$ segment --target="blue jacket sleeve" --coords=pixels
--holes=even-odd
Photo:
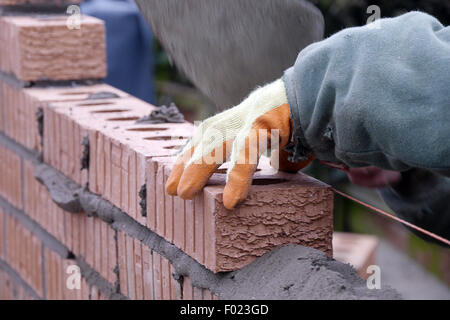
[[[446,176],[450,176],[450,27],[445,27],[432,16],[419,12],[411,12],[395,18],[380,19],[378,27],[374,25],[345,29],[329,38],[311,45],[301,51],[294,66],[285,72],[284,77],[294,128],[294,158],[299,159],[308,152],[312,152],[319,159],[358,167],[372,165],[385,169],[404,171],[413,168],[423,168]]]

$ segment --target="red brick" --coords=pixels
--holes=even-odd
[[[194,249],[193,256],[196,260],[202,264],[205,264],[205,241],[214,241],[214,239],[205,239],[204,232],[204,223],[205,219],[204,204],[204,194],[202,193],[195,197],[194,201],[195,205],[194,216],[194,232],[193,236],[194,240]]]
[[[162,300],[163,298],[163,291],[162,284],[163,286],[162,275],[162,257],[158,254],[155,252],[153,252],[153,263],[154,295],[154,299],[157,300]]]
[[[174,244],[182,250],[186,250],[186,234],[185,230],[186,226],[186,201],[178,197],[173,197],[173,214]]]
[[[74,237],[73,235],[74,229],[72,217],[73,214],[69,213],[65,213],[65,231],[66,229],[65,236],[65,242],[66,246],[72,250],[73,250],[74,244]],[[49,202],[53,200],[49,199]],[[48,205],[51,206],[51,203]]]
[[[128,236],[125,236],[126,242],[126,255],[127,271],[128,293],[128,297],[131,299],[136,299],[136,290],[135,275],[134,244],[134,239]]]
[[[168,260],[163,257],[161,257],[161,268],[162,288],[162,299],[165,300],[170,300],[171,298],[171,285],[170,280],[171,276],[170,271],[170,264]]]
[[[121,146],[119,142],[111,140],[111,196],[110,201],[117,207],[121,208],[121,195],[123,191],[122,189],[123,185],[122,184],[121,163],[122,153]]]
[[[39,183],[34,176],[34,164],[29,160],[24,160],[24,197],[25,201],[24,206],[24,210],[33,220],[37,222],[56,238],[70,248],[72,248],[73,237],[72,226],[72,216],[73,214],[65,212],[53,202],[46,187]],[[82,215],[77,216],[82,220]]]
[[[111,197],[112,175],[112,171],[111,166],[112,168],[111,155],[111,142],[105,135],[104,140],[104,159],[105,167],[104,171],[105,178],[104,189],[102,194],[106,200],[107,200],[111,201],[112,195]]]
[[[142,252],[143,274],[143,285],[144,299],[147,300],[153,300],[154,296],[154,290],[153,267],[153,255],[150,249],[144,245],[142,247]]]
[[[166,231],[165,222],[166,224],[165,207],[165,197],[167,196],[165,192],[164,179],[164,166],[160,165],[157,169],[156,176],[156,189],[155,193],[156,197],[156,227],[155,231],[160,235],[164,237],[166,236],[165,231]]]
[[[0,49],[0,67],[2,71],[13,74],[19,79],[25,81],[34,81],[44,79],[56,80],[97,79],[106,77],[105,29],[103,21],[92,17],[82,16],[80,29],[70,29],[66,27],[67,15],[62,15],[49,18],[41,18],[37,16],[6,16],[1,18],[2,28],[0,28],[4,44]]]
[[[117,235],[118,239],[118,256],[119,274],[120,291],[126,296],[128,296],[128,282],[127,263],[126,242],[125,235],[122,231],[118,231]]]
[[[85,279],[83,278],[82,277],[81,284],[81,300],[89,300],[89,291],[90,293],[89,285]]]
[[[75,274],[72,272],[68,273],[68,267],[72,265],[76,265],[76,261],[63,258],[56,253],[47,248],[44,249],[45,265],[45,271],[47,299],[51,300],[76,299],[81,299],[83,286],[87,286],[85,282],[81,281],[81,289],[68,289],[67,283],[68,277]]]
[[[147,180],[146,184],[147,192],[146,204],[147,208],[147,227],[152,230],[156,230],[157,226],[157,222],[156,213],[157,213],[156,206],[157,208],[156,199],[156,185],[157,163],[148,159],[146,165],[147,167],[146,172],[147,176]]]
[[[194,293],[193,292],[193,287],[189,278],[190,277],[184,277],[183,284],[183,299],[186,300],[193,300]]]
[[[95,218],[91,217],[86,217],[86,247],[87,245],[86,251],[86,255],[85,259],[87,264],[92,267],[94,266],[95,246],[95,231],[94,227],[95,223]]]
[[[171,294],[170,299],[173,300],[180,300],[182,295],[181,296],[181,291],[182,289],[180,284],[173,276],[174,273],[175,275],[175,269],[173,265],[171,263],[170,265],[169,273],[170,279],[169,277],[170,283],[170,290]]]
[[[8,264],[17,271],[26,282],[40,295],[43,293],[41,277],[36,276],[36,274],[42,275],[42,265],[41,256],[42,244],[40,240],[35,236],[18,221],[7,214],[6,213],[7,239],[7,256],[5,257]]]
[[[3,132],[4,130],[3,126],[4,118],[4,98],[3,85],[3,81],[0,80],[0,132]],[[1,23],[0,25],[1,27]]]
[[[22,209],[22,196],[21,173],[21,164],[22,162],[21,157],[12,151],[1,145],[0,146],[0,175],[3,179],[0,179],[0,195],[17,208]]]
[[[192,257],[194,256],[195,233],[195,221],[194,217],[195,207],[195,199],[193,200],[189,200],[185,201],[186,218],[185,223],[185,235],[186,243],[185,247],[186,253]]]
[[[146,176],[147,172],[146,167],[146,157],[140,153],[136,155],[136,173],[130,171],[130,174],[135,174],[136,178],[136,182],[132,189],[130,189],[133,195],[133,203],[132,207],[135,208],[136,219],[140,224],[144,225],[148,224],[146,223],[147,218],[142,215],[140,203],[141,198],[138,195],[141,188],[146,182]]]
[[[74,87],[40,88],[21,88],[6,81],[0,80],[0,90],[4,100],[0,99],[0,109],[4,108],[5,124],[4,133],[9,137],[29,149],[41,151],[41,138],[38,132],[37,118],[36,115],[38,108],[46,109],[48,104],[57,102],[74,103],[78,100],[80,104],[86,104],[86,102],[80,102],[87,98],[90,94],[98,92],[109,92],[117,95],[120,97],[127,97],[126,93],[107,85],[97,85]],[[51,116],[47,114],[46,125],[44,125],[44,139],[48,139],[45,145],[50,149],[52,146],[48,140],[57,137],[53,133],[53,127]],[[72,123],[67,128],[68,132],[66,136],[72,142],[74,126]],[[71,159],[69,156],[69,163],[79,169],[79,159]],[[68,148],[73,151],[76,146],[72,143],[68,143]],[[50,163],[48,160],[49,152],[44,155],[46,162]],[[62,132],[56,131],[59,136]],[[75,168],[68,168],[70,169],[75,170]]]
[[[97,151],[96,156],[94,159],[95,163],[96,161],[96,166],[97,172],[93,174],[96,176],[97,182],[97,189],[96,193],[99,194],[104,194],[105,184],[105,168],[104,147],[104,138],[103,134],[99,133],[97,135]]]
[[[80,220],[79,215],[75,214],[71,214],[72,228],[72,237],[73,241],[71,249],[76,255],[79,255],[81,251],[80,248]]]
[[[165,202],[164,206],[165,228],[165,236],[166,240],[172,243],[174,242],[174,209],[173,207],[174,197],[167,194],[164,189],[165,196],[164,197]],[[169,176],[164,173],[163,174],[163,186],[165,189],[165,185]]]
[[[79,255],[85,260],[86,260],[87,251],[89,251],[92,243],[87,244],[86,241],[86,231],[87,219],[88,219],[84,213],[80,213],[82,214],[73,214],[79,217],[78,222],[80,225],[80,233],[79,237],[80,247],[80,251]]]
[[[108,233],[109,225],[106,223],[100,220],[101,228],[101,245],[100,243],[101,249],[101,269],[98,270],[102,276],[103,278],[108,279],[109,277],[109,261],[108,257],[109,245],[109,240]]]
[[[5,231],[6,229],[6,225],[4,225],[4,219],[6,219],[4,216],[2,209],[0,207],[0,258],[4,259],[4,243],[6,240],[6,235]]]
[[[115,237],[116,231],[110,227],[108,225],[108,234],[109,238],[108,243],[108,278],[107,278],[110,283],[113,284],[117,281],[117,275],[115,272],[115,268],[116,268],[118,264],[117,257],[117,242]]]
[[[97,164],[95,156],[96,156],[97,152],[97,132],[92,130],[90,130],[88,134],[89,136],[89,148],[90,146],[89,155],[90,155],[89,170],[88,172],[89,176],[88,178],[90,190],[95,193],[99,192],[97,184]]]
[[[94,264],[93,266],[96,271],[97,269],[97,272],[101,272],[101,262],[102,264],[101,257],[101,225],[102,221],[99,219],[95,219],[94,222],[94,253],[95,251],[94,258]]]
[[[291,243],[313,247],[332,255],[331,248],[333,196],[331,189],[326,185],[302,174],[274,173],[268,164],[268,158],[261,160],[259,167],[261,171],[257,172],[247,200],[231,212],[223,207],[222,197],[225,174],[215,174],[204,191],[194,199],[194,205],[186,206],[185,234],[186,244],[185,252],[214,272],[229,271],[239,269],[276,246]],[[156,190],[157,221],[168,221],[173,213],[165,200],[165,208],[160,204],[168,196]],[[163,169],[166,177],[170,174],[170,158],[153,158],[150,162],[157,162],[152,166],[157,167],[156,183],[162,187],[160,173]],[[167,235],[167,227],[163,230],[157,226],[156,232],[170,241]],[[180,207],[182,202],[175,201]],[[190,243],[193,239],[193,251]]]
[[[140,188],[138,184],[137,175],[137,168],[138,162],[136,158],[136,152],[129,147],[130,146],[125,145],[124,149],[128,157],[127,179],[128,179],[127,183],[128,189],[124,185],[124,189],[129,191],[122,194],[126,194],[126,199],[128,202],[128,210],[125,210],[125,202],[122,206],[124,211],[128,213],[130,216],[136,220],[141,216],[141,211],[139,205],[140,199],[138,195]],[[124,183],[126,181],[123,179]]]
[[[131,167],[130,160],[130,150],[126,145],[122,145],[122,148],[120,164],[120,182],[119,187],[120,185],[121,193],[120,200],[121,202],[119,206],[124,212],[128,212],[131,216],[130,209],[130,193],[135,193],[129,191],[133,190],[130,184],[130,165]]]
[[[143,275],[142,250],[142,246],[141,242],[137,239],[134,239],[134,252],[135,274],[136,295],[135,299],[138,300],[142,300],[144,295],[143,288]]]
[[[0,269],[0,300],[31,300],[35,298],[19,283],[5,271]]]

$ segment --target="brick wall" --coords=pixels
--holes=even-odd
[[[212,274],[240,269],[278,245],[294,243],[312,247],[332,255],[332,212],[333,196],[329,187],[305,175],[275,174],[266,160],[261,162],[248,198],[245,202],[232,212],[226,210],[222,203],[224,179],[223,169],[216,172],[203,192],[193,200],[187,201],[164,193],[164,184],[170,172],[176,150],[184,145],[195,129],[191,123],[173,124],[139,125],[134,122],[157,108],[101,82],[106,72],[104,23],[96,18],[83,17],[80,31],[66,28],[64,14],[41,15],[13,14],[0,16],[0,42],[7,44],[0,47],[0,298],[27,299],[218,299],[208,288],[199,288],[187,274],[179,274],[173,254],[162,248],[169,248],[190,259],[195,266]],[[71,213],[58,206],[48,188],[36,180],[35,168],[42,161],[94,195],[123,215],[121,223],[99,214]],[[0,5],[18,6],[18,10],[39,4],[60,6],[80,1],[25,1],[0,0]],[[71,290],[67,285],[72,264],[81,270],[80,288]],[[139,195],[144,185],[146,189],[145,200]],[[89,154],[88,166],[81,163]]]

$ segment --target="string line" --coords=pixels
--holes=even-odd
[[[338,194],[353,201],[374,211],[385,216],[416,230],[429,236],[450,246],[450,241],[444,238],[429,231],[419,227],[411,223],[388,213],[369,204],[367,204],[353,197],[333,188],[332,189],[333,191]]]

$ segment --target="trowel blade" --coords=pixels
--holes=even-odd
[[[256,87],[272,81],[282,76],[284,70],[293,65],[299,52],[308,45],[322,39],[324,30],[324,21],[321,12],[310,3],[302,0],[135,0],[149,24],[153,32],[175,64],[220,111],[237,104]]]

